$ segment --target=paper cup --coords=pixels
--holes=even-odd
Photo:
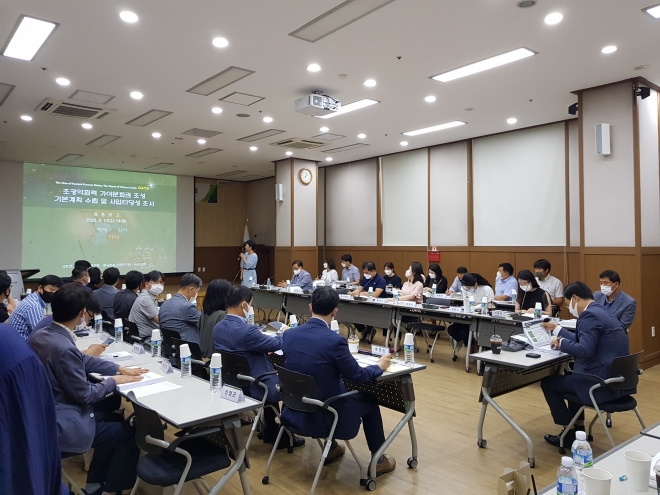
[[[404,346],[413,345],[414,345],[414,334],[410,333],[406,333],[404,339]]]
[[[162,341],[161,340],[161,333],[159,329],[153,329],[152,332],[151,338],[152,342]]]
[[[289,326],[294,325],[292,324],[297,324],[297,316],[295,315],[290,315],[289,320]]]
[[[330,325],[331,330],[336,331],[340,330],[339,329],[339,324],[337,320],[331,320],[331,327]]]
[[[122,290],[126,290],[126,284],[122,284]]]
[[[167,300],[171,299],[172,295],[171,294],[167,294],[166,296],[166,300]]]
[[[596,468],[587,468],[583,470],[586,492],[590,495],[610,495],[612,475],[609,471]]]
[[[189,346],[189,344],[181,344],[179,348],[180,357],[182,358],[186,358],[191,356],[191,352]]]
[[[32,289],[28,288],[25,292],[26,295],[30,295],[32,293]]]
[[[647,493],[649,487],[649,477],[652,457],[648,454],[637,451],[625,451],[624,454],[630,490]]]
[[[211,359],[211,361],[210,368],[214,369],[221,368],[222,364],[222,360],[221,355],[220,353],[213,353]]]

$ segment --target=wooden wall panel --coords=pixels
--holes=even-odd
[[[195,203],[195,247],[226,246],[236,246],[241,244],[247,216],[246,209],[246,183],[232,183],[218,185],[218,203]]]
[[[195,248],[195,273],[202,278],[205,285],[214,279],[219,278],[240,283],[239,263],[237,260],[241,248],[239,244],[238,246],[233,246],[199,247]],[[202,267],[206,268],[204,272],[197,272],[197,269]]]
[[[293,260],[291,256],[291,247],[277,247],[274,249],[275,255],[274,254],[275,264],[275,273],[274,280],[271,280],[274,284],[281,281],[291,278],[292,274],[291,264]]]
[[[470,254],[470,260],[467,267],[471,272],[480,274],[490,282],[495,288],[495,279],[499,264],[505,262],[511,263],[514,267],[514,271],[519,269],[515,264],[515,252],[511,251],[495,251],[491,252],[473,251]]]
[[[290,263],[297,259],[302,261],[305,269],[312,275],[312,279],[316,279],[322,272],[322,264],[318,265],[318,249],[315,245],[314,247],[293,247]],[[289,272],[293,277],[293,272],[289,268]]]
[[[540,259],[547,259],[552,265],[551,271],[552,275],[562,281],[565,285],[567,281],[565,255],[563,252],[515,252],[515,262],[514,266],[517,273],[524,269],[527,269],[534,272],[533,264]]]
[[[644,310],[641,314],[641,323],[638,327],[642,335],[642,345],[644,352],[644,361],[651,361],[655,364],[660,363],[660,306],[657,301],[657,281],[660,277],[660,255],[645,255],[641,257],[642,261],[642,272],[644,275],[641,282],[642,294],[642,305]],[[652,337],[651,327],[655,327],[656,331],[656,336]],[[638,306],[638,314],[637,319],[640,318],[640,309]]]

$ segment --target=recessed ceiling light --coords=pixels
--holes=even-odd
[[[325,160],[329,162],[333,161],[333,158],[331,157],[326,157]]]
[[[71,82],[67,79],[62,77],[58,78],[56,78],[56,83],[63,86],[68,86],[70,83]]]
[[[361,133],[356,136],[360,139],[364,139],[366,138],[366,134],[362,133]]]
[[[377,83],[376,82],[376,81],[372,79],[369,79],[364,82],[364,84],[365,86],[370,87],[375,87]]]
[[[497,67],[520,60],[537,54],[538,53],[523,47],[483,60],[446,72],[430,77],[441,82],[447,82]]]
[[[329,132],[329,128],[324,126],[320,128],[320,132],[326,133]]]
[[[644,70],[649,68],[651,66],[649,65],[642,65],[634,67],[635,70]]]
[[[436,101],[436,97],[432,95],[430,95],[424,98],[426,102],[431,103]]]
[[[9,42],[3,52],[4,56],[30,61],[36,54],[58,25],[59,24],[22,15],[19,19],[18,26]]]
[[[130,93],[130,95],[133,99],[137,99],[138,100],[143,98],[143,94],[141,92],[137,91],[134,91]]]
[[[406,141],[401,141],[400,144],[402,146],[407,146],[409,143]]]
[[[201,145],[206,144],[206,140],[204,139],[198,139],[197,143],[198,142]]]
[[[464,108],[464,111],[468,111],[469,112],[474,110],[475,109],[471,107],[468,107]]]
[[[321,70],[321,69],[320,65],[314,63],[307,66],[307,70],[310,72],[317,72]]]
[[[22,115],[21,118],[22,120],[27,121],[32,121],[32,117],[28,115]]]
[[[604,54],[609,54],[613,53],[617,51],[617,47],[613,45],[609,45],[602,48],[601,52]]]
[[[284,154],[288,156],[294,155],[293,154],[293,152],[292,151],[288,151]]]
[[[460,121],[454,121],[446,123],[421,129],[406,132],[402,133],[407,136],[415,136],[428,133],[447,129],[464,125],[466,124],[466,122]]]
[[[138,21],[138,17],[134,12],[128,11],[121,11],[119,15],[121,19],[125,22],[132,23],[134,23]]]
[[[518,1],[517,6],[520,8],[527,8],[535,6],[537,4],[537,0],[522,0]]]
[[[660,4],[642,9],[645,12],[655,19],[656,19],[660,18]]]
[[[563,19],[563,15],[560,13],[553,13],[549,14],[545,17],[544,22],[549,25],[554,25],[560,23]]]
[[[157,132],[153,132],[152,135],[152,137],[156,138],[160,138],[161,137],[161,133]]]
[[[85,129],[92,129],[92,124],[88,123],[83,123],[82,126]]]
[[[357,110],[379,103],[379,101],[368,99],[363,99],[346,105],[342,105],[339,110],[333,113],[327,115],[321,116],[317,116],[317,118],[326,119],[334,117],[350,112]]]
[[[507,121],[508,124],[513,124],[517,123],[517,119],[515,118],[508,118]]]
[[[229,43],[227,39],[221,37],[217,37],[212,40],[212,44],[216,47],[222,48],[226,47],[230,44]]]
[[[213,113],[218,114],[222,113],[223,110],[219,107],[213,107],[212,110]]]
[[[268,116],[267,116],[262,119],[264,123],[269,123],[273,122],[273,118]]]
[[[256,146],[251,146],[249,149],[252,151],[257,151],[258,149],[258,147]]]

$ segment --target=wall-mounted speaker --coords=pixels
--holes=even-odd
[[[595,130],[596,155],[601,156],[611,155],[610,125],[604,123],[602,124],[597,124]]]
[[[283,188],[283,184],[275,184],[275,197],[276,201],[280,202],[284,201]]]

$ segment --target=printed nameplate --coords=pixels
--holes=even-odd
[[[341,300],[354,300],[354,297],[348,294],[339,294],[340,301]]]
[[[463,313],[464,311],[464,309],[462,307],[452,306],[450,308],[449,306],[449,311],[455,313]]]
[[[371,353],[375,355],[381,356],[385,356],[390,354],[390,351],[388,347],[373,345],[371,347]]]
[[[163,358],[161,365],[161,371],[162,371],[167,374],[172,373],[173,373],[173,369],[171,364],[168,359]]]
[[[133,344],[132,351],[135,354],[145,354],[145,350],[143,345],[141,343],[137,343],[137,342]]]
[[[416,307],[416,302],[414,301],[400,301],[397,303],[399,306],[412,307]]]
[[[290,288],[290,292],[293,293],[302,293],[303,291],[301,287],[297,287],[291,286]]]
[[[243,392],[240,388],[238,388],[226,385],[223,385],[221,392],[221,397],[233,402],[237,403],[239,402],[243,402],[245,399]]]
[[[101,341],[104,342],[109,339],[115,337],[111,337],[108,333],[104,331],[105,332],[101,332],[100,337]]]

